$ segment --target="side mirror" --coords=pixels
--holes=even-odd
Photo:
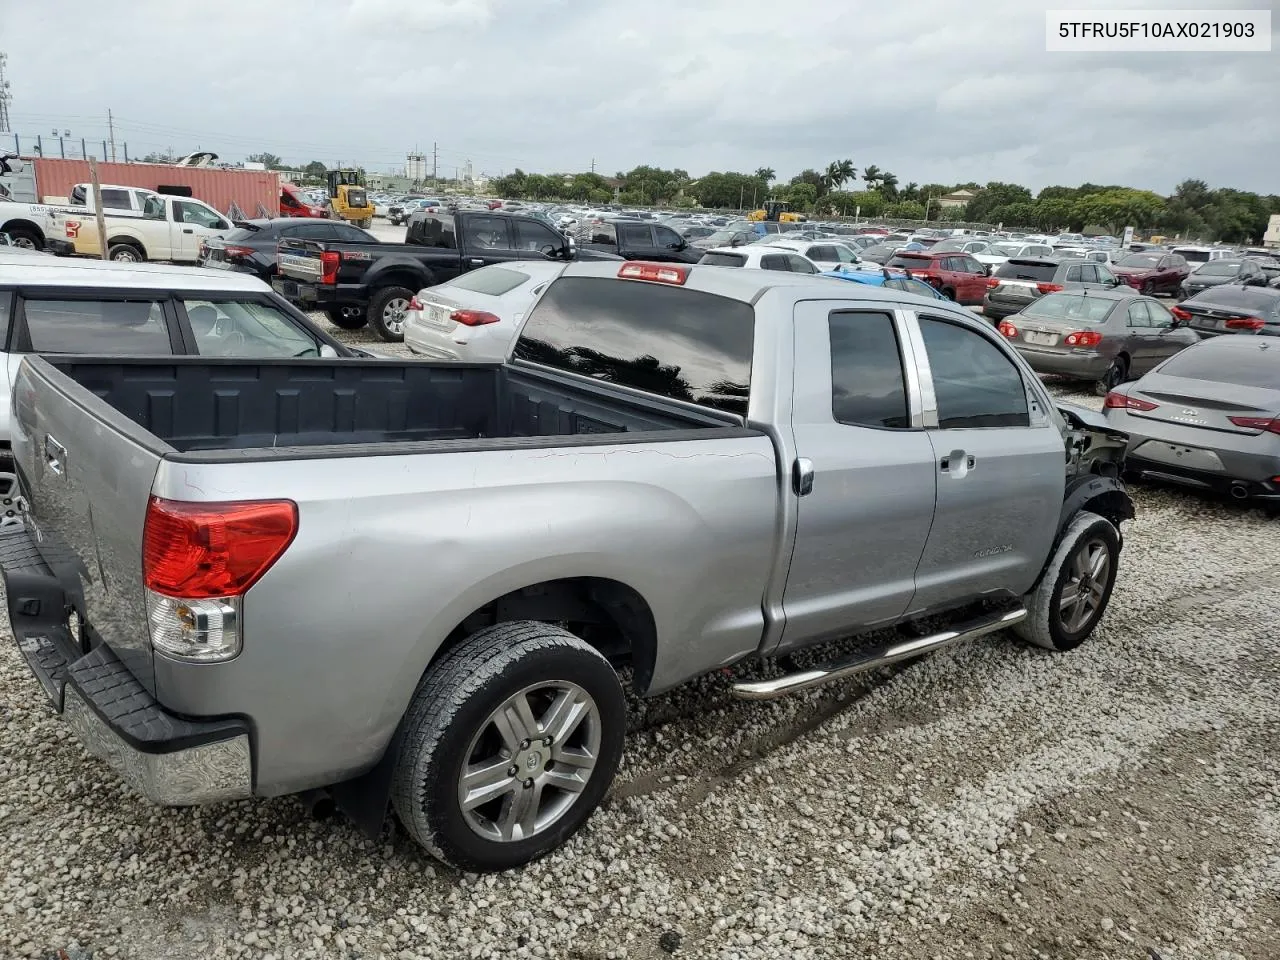
[[[338,353],[335,348],[328,344],[321,344],[319,348],[319,357],[329,359],[338,358]]]
[[[992,276],[993,270],[992,266],[989,263],[984,266],[984,276],[988,277]]]

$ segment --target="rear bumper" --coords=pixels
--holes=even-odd
[[[89,753],[109,763],[124,780],[151,801],[163,805],[183,806],[247,798],[253,793],[252,754],[249,723],[239,718],[189,720],[165,711],[105,644],[84,652],[78,637],[72,637],[66,617],[67,604],[62,590],[26,529],[0,535],[0,556],[14,636],[31,672],[43,687],[55,712],[61,713]]]
[[[1165,482],[1238,498],[1280,503],[1280,484],[1264,481],[1234,478],[1222,473],[1185,468],[1177,465],[1127,454],[1124,465],[1126,470],[1144,479]]]
[[[1091,350],[1085,350],[1069,353],[1060,351],[1044,350],[1018,344],[1015,349],[1025,359],[1037,373],[1053,374],[1090,380],[1097,380],[1105,373],[1110,363],[1110,359]]]
[[[996,300],[987,295],[982,302],[984,316],[996,319],[1003,319],[1017,313],[1034,302],[1034,299],[1011,301]]]
[[[45,250],[58,256],[70,256],[75,255],[76,251],[74,243],[67,240],[56,238],[50,238],[45,240]]]
[[[307,310],[323,310],[350,307],[366,308],[368,304],[368,291],[364,286],[345,284],[332,285],[294,280],[287,277],[275,276],[270,280],[273,290],[293,303]]]

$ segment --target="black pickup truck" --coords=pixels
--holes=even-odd
[[[618,259],[614,254],[577,250],[575,242],[534,217],[485,211],[454,211],[414,213],[409,222],[405,242],[282,240],[278,247],[278,274],[271,282],[276,291],[305,310],[322,310],[339,326],[351,330],[370,324],[383,341],[403,341],[403,326],[410,301],[417,290],[448,281],[474,268],[515,260]]]
[[[586,252],[615,254],[626,260],[640,260],[662,262],[697,263],[705,251],[694,247],[690,241],[668,226],[637,219],[619,218],[603,218],[581,222],[577,230],[576,237],[580,251]]]

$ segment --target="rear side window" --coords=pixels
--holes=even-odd
[[[1208,344],[1179,352],[1158,369],[1161,374],[1183,378],[1261,388],[1280,389],[1280,349],[1216,349]]]
[[[25,318],[33,352],[101,354],[110,356],[160,355],[172,353],[168,329],[161,304],[154,301],[79,301],[25,300],[24,305]]]
[[[1043,282],[1053,281],[1057,267],[1055,263],[1041,263],[1025,260],[1011,259],[997,268],[994,277],[1005,279],[1016,279]]]
[[[906,428],[910,426],[905,383],[900,352],[892,320],[886,313],[838,312],[829,316],[832,388],[832,417],[838,422],[849,425],[879,428]]]
[[[649,247],[653,245],[652,235],[649,225],[642,223],[619,223],[617,229],[620,244],[624,246],[639,247]]]
[[[110,189],[101,189],[102,202],[104,210],[108,208],[119,209],[131,209],[130,194],[124,190]]]
[[[490,266],[463,274],[441,286],[456,289],[465,290],[493,296],[501,296],[531,279],[528,274],[506,267]]]
[[[414,245],[448,249],[457,249],[456,227],[454,217],[450,215],[416,215],[411,220],[406,242]]]
[[[949,322],[922,317],[919,321],[932,374],[940,429],[1029,426],[1029,418],[1026,391],[1020,375],[1011,360],[981,334]]]
[[[528,318],[514,349],[514,357],[678,400],[695,403],[741,415],[747,412],[755,317],[750,304],[698,291],[661,284],[594,277],[564,277],[551,284]]]
[[[919,270],[927,270],[933,261],[929,258],[921,257],[915,257],[907,255],[895,255],[888,260],[885,266],[890,267],[898,267]]]
[[[782,272],[790,272],[791,268],[785,255],[779,254],[770,254],[762,257],[760,263],[761,269]]]
[[[811,275],[820,272],[815,266],[804,258],[795,254],[785,254],[786,260],[791,272]]]
[[[708,265],[734,267],[743,267],[747,259],[744,255],[725,253],[720,253],[712,252],[703,255],[699,262],[701,264]]]

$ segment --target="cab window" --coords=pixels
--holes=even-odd
[[[319,343],[276,307],[255,302],[194,300],[184,300],[189,323],[200,354],[206,356],[239,357],[319,357]]]

